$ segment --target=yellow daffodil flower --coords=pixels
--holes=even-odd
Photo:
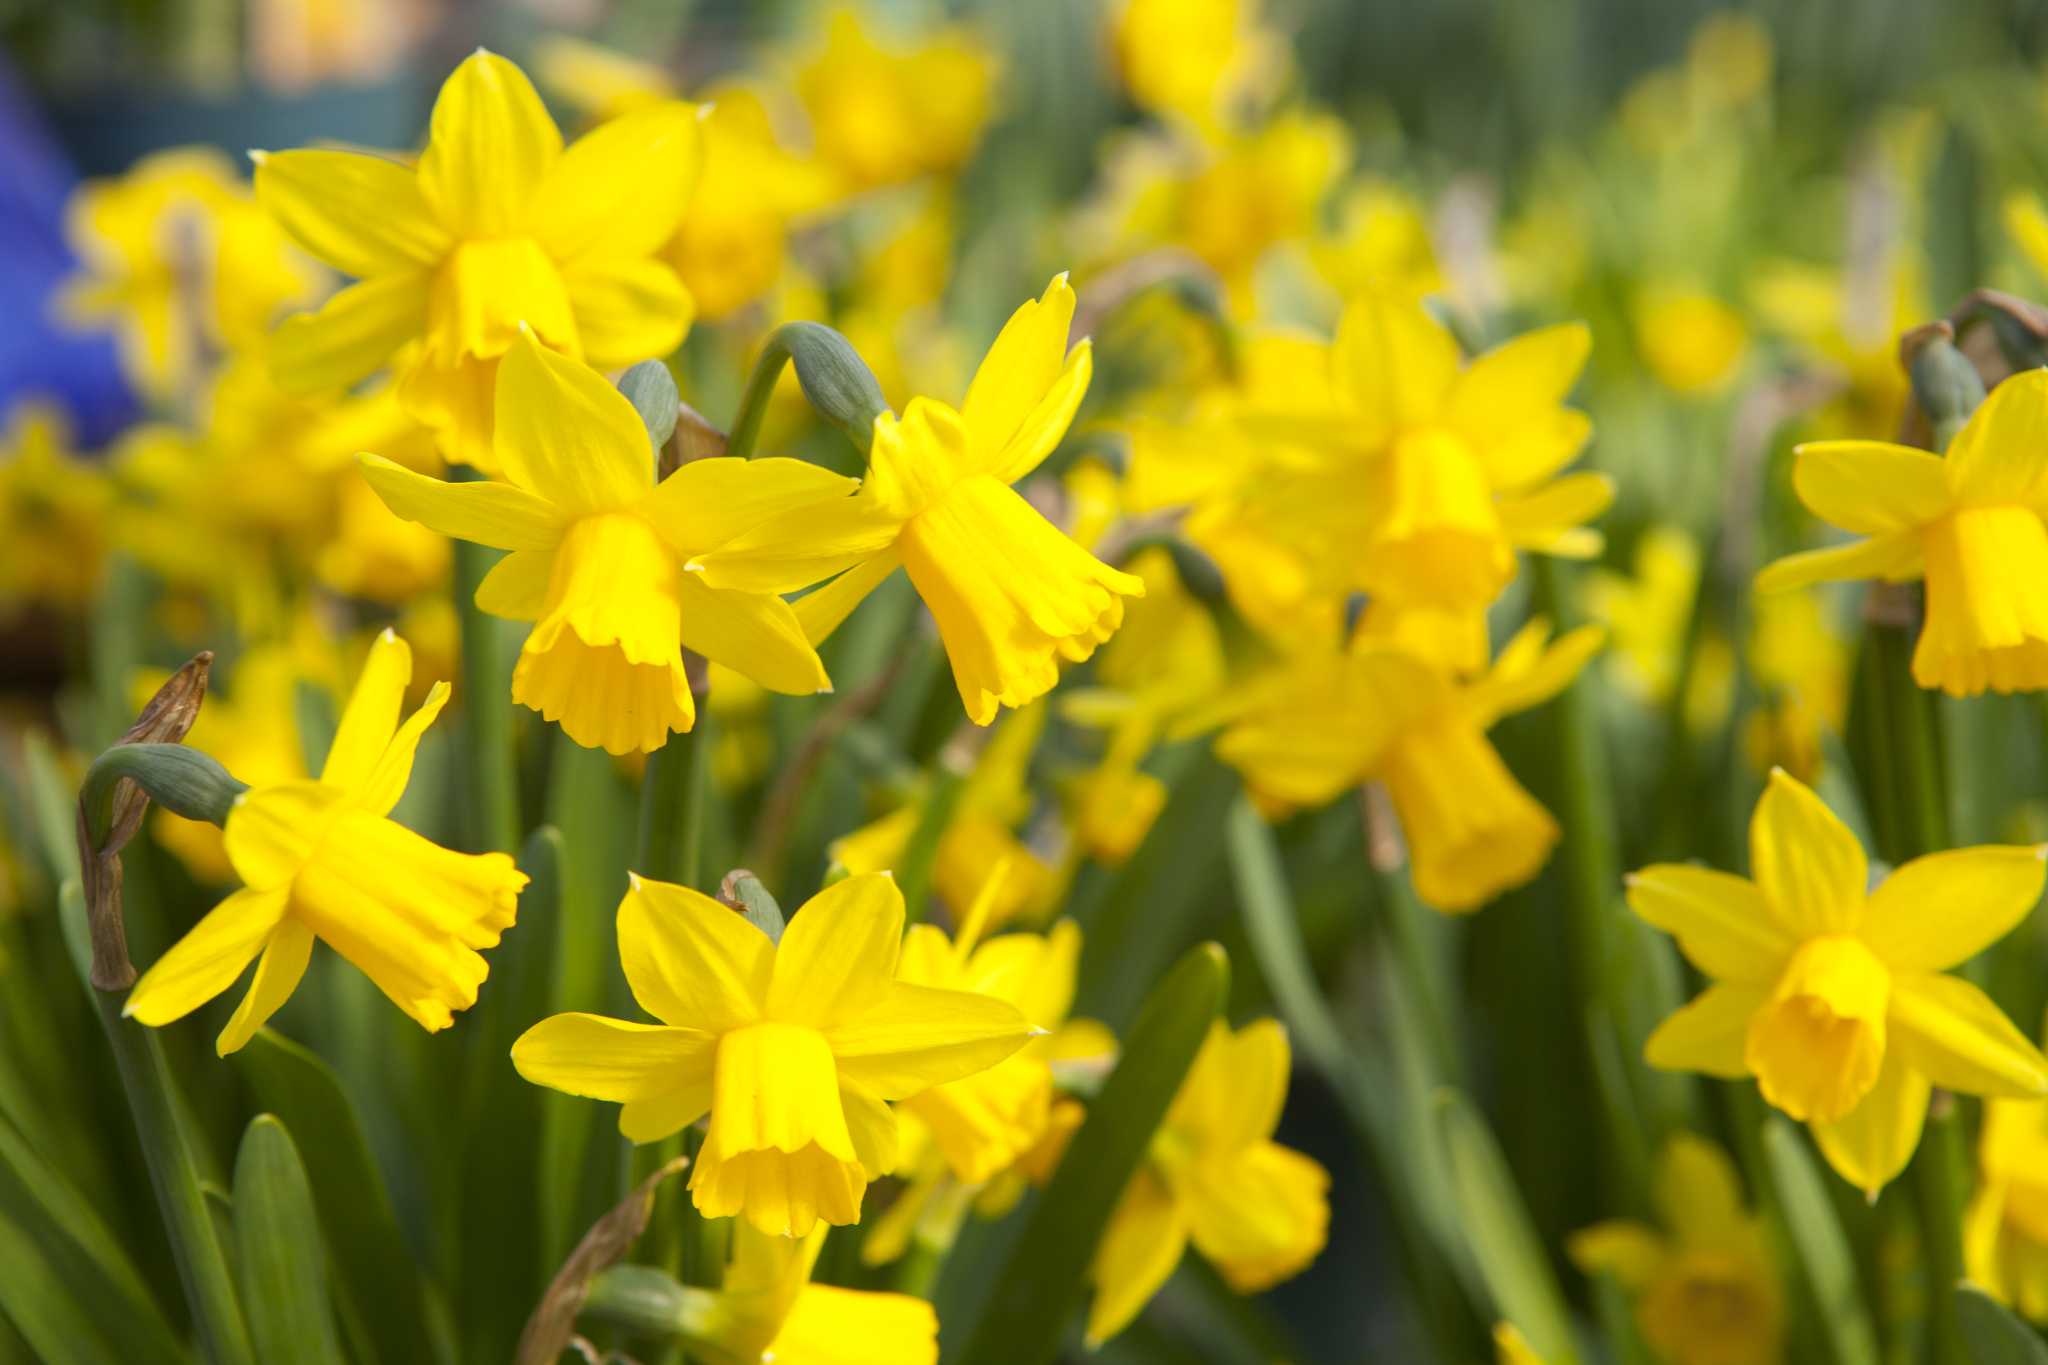
[[[443,849],[387,817],[407,785],[419,740],[449,698],[447,684],[437,683],[418,712],[398,723],[412,658],[404,641],[388,631],[374,644],[318,778],[253,787],[238,798],[225,823],[225,852],[246,886],[223,901],[143,974],[124,1005],[124,1013],[154,1027],[175,1021],[227,990],[253,959],[257,964],[249,990],[217,1041],[222,1055],[241,1048],[295,990],[318,937],[363,971],[392,1002],[429,1032],[449,1027],[455,1012],[472,1006],[489,968],[478,950],[494,946],[514,920],[518,896],[528,879],[505,854],[466,855]]]
[[[81,611],[98,590],[109,541],[107,520],[116,495],[102,468],[80,459],[72,449],[69,429],[59,411],[28,403],[12,411],[0,443],[0,545],[0,621],[36,604]]]
[[[2048,1099],[1995,1099],[1986,1102],[1979,1146],[1979,1183],[1963,1218],[1963,1246],[1968,1277],[2034,1322],[2048,1322]]]
[[[1371,288],[1389,288],[1421,297],[1442,291],[1446,283],[1438,259],[1424,205],[1413,195],[1396,185],[1370,181],[1349,188],[1342,199],[1336,229],[1312,244],[1311,255],[1319,273],[1340,298],[1350,299]]]
[[[1781,1357],[1785,1305],[1781,1279],[1761,1219],[1743,1206],[1738,1177],[1726,1154],[1711,1142],[1682,1132],[1671,1139],[1660,1154],[1651,1195],[1664,1230],[1631,1220],[1606,1221],[1573,1234],[1568,1246],[1572,1259],[1587,1275],[1609,1273],[1634,1300],[1637,1320],[1645,1340],[1669,1365],[1774,1365]]]
[[[1954,438],[1945,456],[1880,441],[1828,441],[1798,446],[1793,485],[1803,503],[1820,518],[1868,538],[1785,557],[1761,571],[1756,586],[1765,593],[1832,580],[1874,578],[1892,582],[1926,579],[1926,613],[1912,665],[1916,683],[1958,696],[2048,688],[2048,529],[2043,523],[2048,497],[2048,369],[2019,372],[1998,385]]]
[[[1271,88],[1287,70],[1286,41],[1256,23],[1255,6],[1232,0],[1126,0],[1113,21],[1110,40],[1119,73],[1134,102],[1142,109],[1183,118],[1205,129],[1219,128],[1227,111],[1255,93]]]
[[[313,262],[298,254],[257,204],[224,156],[207,148],[178,148],[146,156],[119,178],[85,183],[68,204],[68,237],[82,264],[81,274],[67,283],[58,301],[60,317],[85,330],[113,329],[124,372],[145,393],[160,400],[182,393],[197,377],[212,352],[234,351],[257,342],[284,308],[307,305],[318,295],[324,278]]]
[[[1825,608],[1818,590],[1772,593],[1755,599],[1747,659],[1765,699],[1764,708],[1753,716],[1744,738],[1747,753],[1759,772],[1780,766],[1808,782],[1819,771],[1824,736],[1841,734],[1847,713],[1851,657],[1850,642]]]
[[[271,360],[281,382],[306,391],[348,387],[398,356],[398,396],[409,413],[435,430],[448,458],[491,469],[494,380],[499,361],[528,326],[550,347],[604,370],[667,354],[683,340],[693,309],[682,283],[655,255],[677,229],[695,184],[699,154],[698,112],[680,101],[658,104],[614,120],[567,147],[523,72],[507,60],[480,49],[452,72],[434,107],[428,144],[415,165],[350,151],[300,150],[259,155],[255,181],[258,198],[288,233],[311,253],[358,280],[314,313],[290,318],[273,338]]]
[[[1606,625],[1615,648],[1609,656],[1611,672],[1624,689],[1642,701],[1658,705],[1667,700],[1678,682],[1700,576],[1700,555],[1697,543],[1682,528],[1662,524],[1646,530],[1634,551],[1634,577],[1603,569],[1593,571],[1585,580],[1588,613]]]
[[[1216,754],[1244,774],[1255,799],[1270,813],[1325,804],[1368,779],[1384,781],[1399,814],[1419,898],[1442,912],[1467,912],[1538,874],[1560,836],[1555,820],[1516,780],[1484,734],[1501,716],[1538,704],[1567,686],[1603,641],[1599,627],[1582,627],[1550,643],[1548,623],[1537,620],[1518,633],[1485,676],[1460,684],[1439,663],[1399,647],[1363,639],[1348,652],[1303,657],[1249,683],[1197,719],[1226,726],[1216,742]]]
[[[1702,396],[1720,392],[1733,381],[1749,346],[1748,328],[1740,314],[1713,295],[1695,287],[1668,285],[1648,289],[1634,302],[1633,319],[1638,349],[1651,373],[1668,388],[1683,396]]]
[[[963,29],[930,30],[912,50],[892,50],[876,42],[852,7],[839,7],[829,16],[823,45],[796,68],[793,85],[810,118],[819,159],[839,180],[843,193],[851,194],[960,168],[977,147],[991,111],[996,67],[993,56]]]
[[[968,718],[987,725],[1001,706],[1021,707],[1052,689],[1061,659],[1083,661],[1122,623],[1124,596],[1142,596],[1142,580],[1104,565],[1053,526],[1009,485],[1028,474],[1059,444],[1089,384],[1093,361],[1088,340],[1066,347],[1076,299],[1064,275],[1055,278],[1041,299],[1020,306],[991,346],[959,410],[927,398],[912,399],[900,420],[888,412],[876,418],[868,478],[855,497],[825,502],[770,521],[688,564],[713,586],[787,592],[845,569],[841,576],[798,604],[812,639],[821,639],[900,563],[938,623]]]
[[[857,1223],[866,1185],[896,1164],[897,1122],[887,1104],[992,1067],[1024,1045],[1034,1031],[1012,1005],[993,997],[912,984],[897,977],[904,925],[903,899],[890,876],[847,877],[811,898],[791,919],[779,945],[735,912],[688,888],[636,878],[618,910],[621,962],[639,1005],[663,1023],[653,1026],[576,1013],[553,1016],[529,1029],[514,1046],[513,1063],[528,1081],[621,1104],[620,1131],[634,1142],[656,1141],[710,1113],[710,1125],[689,1182],[697,1209],[707,1217],[743,1216],[766,1234],[803,1238],[819,1223]]]
[[[1628,878],[1628,903],[1638,917],[1674,935],[1682,952],[1715,984],[1656,1028],[1644,1050],[1652,1066],[1735,1079],[1754,1075],[1765,1100],[1811,1127],[1824,1155],[1843,1177],[1872,1196],[1902,1169],[1918,1143],[1932,1085],[1966,1093],[2027,1099],[2048,1094],[2048,1063],[1975,985],[1946,973],[2001,937],[2029,913],[2041,895],[2048,846],[1974,848],[1929,854],[1899,867],[1871,892],[1866,857],[1855,837],[1810,789],[1779,770],[1773,773],[1750,824],[1751,879],[1691,866],[1655,864]]]
[[[538,711],[580,744],[618,754],[656,749],[695,723],[695,707],[680,655],[684,647],[734,667],[773,690],[802,695],[829,689],[829,682],[791,607],[769,593],[719,590],[679,570],[683,560],[770,516],[845,493],[854,483],[801,460],[719,458],[688,462],[657,485],[648,433],[630,402],[601,376],[525,331],[499,366],[494,458],[508,482],[441,483],[371,454],[359,457],[364,475],[394,513],[452,536],[511,551],[478,586],[477,605],[493,615],[534,622],[513,675],[513,699]]]
[[[1261,1020],[1235,1032],[1217,1020],[1151,1143],[1148,1157],[1124,1192],[1096,1252],[1090,1275],[1095,1292],[1086,1323],[1086,1341],[1098,1346],[1127,1326],[1176,1268],[1189,1241],[1238,1293],[1256,1293],[1299,1272],[1320,1252],[1326,1239],[1328,1174],[1316,1161],[1272,1141],[1286,1095],[1291,1054],[1285,1029],[1275,1020]]]
[[[868,1365],[936,1365],[938,1321],[930,1303],[907,1294],[867,1292],[812,1283],[810,1277],[828,1230],[822,1224],[801,1238],[765,1235],[743,1221],[734,1227],[731,1257],[717,1291],[686,1288],[679,1329],[693,1357],[717,1365]]]

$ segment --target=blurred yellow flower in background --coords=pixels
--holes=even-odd
[[[1610,1220],[1579,1231],[1569,1241],[1570,1258],[1588,1275],[1610,1274],[1634,1301],[1637,1323],[1650,1346],[1672,1365],[1775,1365],[1782,1353],[1784,1291],[1763,1222],[1743,1205],[1738,1177],[1726,1153],[1710,1141],[1681,1132],[1667,1141],[1658,1158],[1651,1195],[1662,1229],[1631,1220]]]
[[[826,21],[824,42],[797,67],[792,83],[809,116],[818,160],[835,174],[844,194],[902,183],[923,174],[953,172],[975,151],[990,115],[997,68],[993,54],[962,27],[927,30],[913,47],[893,48],[878,42],[854,7],[838,7]]]
[[[38,604],[75,611],[89,601],[99,586],[109,539],[107,521],[115,505],[115,491],[100,467],[83,462],[72,448],[69,428],[58,410],[26,403],[10,412],[5,433],[0,435],[0,542],[8,551],[0,557],[0,622]]]
[[[1962,1236],[1968,1277],[2035,1322],[2048,1321],[2048,1099],[1994,1099],[1986,1102],[1978,1150],[1979,1182],[1964,1215]]]
[[[1977,986],[1947,973],[2002,937],[2030,913],[2041,895],[2048,847],[1987,846],[1929,854],[1902,865],[1871,891],[1866,857],[1855,837],[1810,789],[1780,770],[1773,773],[1751,821],[1751,879],[1691,866],[1656,864],[1628,877],[1627,903],[1641,919],[1673,935],[1680,949],[1714,983],[1650,1035],[1644,1054],[1653,1066],[1735,1079],[1754,1075],[1764,1099],[1810,1127],[1824,1155],[1843,1177],[1872,1197],[1904,1167],[1918,1143],[1932,1085],[1985,1096],[2032,1097],[2048,1094],[2048,1063]]]
[[[1623,687],[1645,702],[1660,703],[1668,699],[1678,680],[1700,577],[1700,551],[1694,539],[1680,527],[1663,523],[1645,530],[1634,552],[1634,578],[1599,568],[1586,577],[1587,611],[1606,626],[1614,648],[1608,657],[1610,670]]]
[[[680,281],[655,255],[676,230],[694,189],[700,153],[698,111],[678,101],[653,105],[607,123],[564,150],[560,134],[523,72],[504,58],[479,50],[451,74],[435,105],[428,144],[415,166],[359,152],[306,150],[261,154],[256,171],[256,194],[282,227],[312,254],[357,279],[313,313],[291,318],[273,337],[270,359],[281,383],[300,392],[344,388],[396,360],[399,399],[412,416],[434,429],[449,459],[493,469],[491,415],[497,364],[526,326],[555,350],[607,369],[672,351],[688,329],[693,306]]]
[[[1646,364],[1659,381],[1681,395],[1696,396],[1719,392],[1731,384],[1749,347],[1747,324],[1736,311],[1704,290],[1684,285],[1657,285],[1643,292],[1635,302],[1634,312],[1637,346]]]

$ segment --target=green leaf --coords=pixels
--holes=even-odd
[[[265,1108],[279,1116],[305,1143],[300,1153],[310,1177],[320,1224],[326,1233],[339,1288],[359,1316],[383,1365],[409,1365],[438,1358],[428,1326],[428,1287],[403,1236],[383,1180],[371,1156],[360,1121],[330,1066],[306,1049],[266,1028],[232,1058]]]
[[[1439,1138],[1448,1156],[1453,1195],[1478,1274],[1493,1304],[1494,1316],[1518,1326],[1541,1357],[1552,1365],[1568,1365],[1578,1359],[1571,1319],[1550,1262],[1530,1222],[1523,1198],[1489,1128],[1462,1095],[1447,1089],[1438,1094],[1436,1115]]]
[[[1799,1132],[1782,1118],[1770,1117],[1764,1125],[1761,1143],[1788,1237],[1802,1268],[1835,1365],[1875,1365],[1879,1358],[1876,1335],[1861,1296],[1851,1249],[1835,1214],[1821,1176]]]
[[[259,1360],[301,1362],[305,1365],[340,1365],[342,1359],[313,1198],[296,1146],[282,1123],[266,1113],[252,1120],[243,1139],[235,1166],[232,1209],[242,1291]]]
[[[49,1365],[92,1365],[113,1359],[143,1365],[191,1360],[120,1245],[88,1201],[8,1124],[0,1121],[0,1311]]]
[[[60,892],[61,925],[79,982],[92,1002],[112,1051],[200,1343],[212,1365],[255,1365],[234,1284],[203,1191],[189,1133],[179,1119],[180,1105],[157,1031],[123,1018],[114,995],[96,990],[90,983],[91,951],[83,895],[77,880],[66,880]]]
[[[1097,1244],[1226,998],[1229,961],[1219,946],[1207,942],[1188,951],[1149,996],[1117,1063],[1010,1251],[1006,1264],[987,1282],[987,1298],[955,1339],[967,1344],[949,1357],[967,1365],[1046,1365],[1057,1356],[1069,1321],[1083,1296],[1085,1277]]]
[[[1955,1304],[1962,1335],[1972,1365],[2048,1365],[2048,1347],[2037,1332],[1976,1285],[1965,1282],[1954,1288]]]

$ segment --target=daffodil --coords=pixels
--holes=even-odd
[[[1659,1156],[1651,1195],[1663,1229],[1627,1219],[1604,1222],[1575,1233],[1568,1244],[1571,1257],[1587,1274],[1609,1273],[1634,1300],[1637,1320],[1645,1340],[1669,1365],[1772,1365],[1781,1358],[1784,1317],[1783,1285],[1761,1219],[1743,1206],[1737,1174],[1725,1153],[1709,1141],[1682,1133],[1670,1139]]]
[[[404,641],[387,631],[373,646],[318,778],[253,787],[237,799],[225,822],[226,855],[245,885],[213,909],[145,972],[124,1004],[124,1013],[154,1027],[175,1021],[227,990],[253,960],[257,965],[248,991],[217,1041],[223,1055],[241,1048],[295,990],[318,937],[363,971],[393,1003],[429,1032],[448,1027],[455,1012],[472,1006],[489,969],[479,950],[493,946],[514,920],[518,895],[528,879],[505,854],[466,855],[443,849],[388,817],[408,782],[418,742],[449,697],[447,684],[436,684],[419,710],[398,723],[412,658]]]
[[[1918,1141],[1932,1086],[1987,1096],[2030,1098],[2048,1094],[2048,1063],[1976,986],[1947,973],[2019,924],[2041,896],[2048,847],[1989,846],[1935,853],[1905,863],[1870,891],[1867,858],[1854,836],[1807,786],[1774,771],[1750,824],[1750,879],[1692,866],[1658,864],[1630,876],[1627,901],[1638,917],[1674,935],[1680,949],[1714,984],[1658,1027],[1645,1045],[1651,1065],[1732,1079],[1754,1076],[1766,1101],[1811,1127],[1823,1153],[1843,1177],[1872,1196],[1904,1167]]]
[[[1666,524],[1648,528],[1635,548],[1633,577],[1608,570],[1594,570],[1586,584],[1589,614],[1606,624],[1615,648],[1609,657],[1615,676],[1625,689],[1644,702],[1660,703],[1668,699],[1679,680],[1701,572],[1698,544],[1682,528]]]
[[[688,888],[636,878],[618,910],[621,961],[636,1001],[661,1024],[634,1023],[587,1014],[559,1014],[532,1027],[514,1045],[513,1063],[526,1079],[574,1094],[621,1102],[620,1131],[634,1142],[654,1141],[711,1115],[690,1182],[696,1208],[707,1217],[741,1216],[770,1235],[804,1237],[819,1223],[857,1223],[866,1185],[896,1164],[896,1119],[887,1104],[992,1067],[1022,1047],[1034,1031],[1013,1006],[994,997],[912,984],[897,977],[904,925],[903,899],[890,876],[846,877],[813,897],[791,918],[779,944],[739,914]]]
[[[1638,349],[1651,373],[1664,385],[1682,396],[1705,396],[1724,390],[1734,379],[1749,348],[1749,330],[1740,314],[1713,295],[1696,287],[1668,283],[1646,289],[1636,301],[1633,314]]]
[[[852,194],[909,180],[919,175],[957,170],[976,149],[991,111],[996,66],[992,55],[964,29],[934,29],[913,48],[884,47],[863,25],[856,9],[841,5],[827,19],[824,43],[797,66],[793,86],[810,118],[819,160],[836,175],[843,193]]]
[[[113,330],[124,371],[139,389],[164,400],[184,392],[214,355],[257,342],[283,309],[312,302],[324,281],[315,263],[298,254],[256,203],[225,157],[208,148],[176,148],[144,157],[119,178],[86,182],[68,205],[68,237],[83,266],[58,298],[60,316],[79,328]]]
[[[1203,128],[1219,128],[1228,111],[1253,94],[1273,85],[1286,69],[1287,45],[1278,35],[1256,23],[1255,6],[1236,0],[1125,0],[1114,17],[1110,37],[1118,71],[1134,102],[1144,109],[1183,118]]]
[[[845,573],[798,604],[813,639],[820,639],[900,563],[936,619],[967,714],[977,725],[990,723],[1000,706],[1021,707],[1053,688],[1060,659],[1083,661],[1116,630],[1123,617],[1123,596],[1142,596],[1142,580],[1105,565],[1064,535],[1009,486],[1030,472],[1059,444],[1088,386],[1093,364],[1088,340],[1066,346],[1076,300],[1063,275],[1010,318],[974,376],[961,410],[927,398],[912,399],[900,420],[889,412],[876,418],[867,479],[856,496],[819,503],[765,523],[689,563],[710,585],[773,592],[793,590],[845,569]]]
[[[654,750],[695,723],[695,707],[680,655],[684,647],[735,668],[774,690],[803,695],[829,689],[828,680],[791,607],[770,593],[720,590],[680,571],[682,562],[766,517],[843,494],[853,482],[796,459],[689,461],[657,484],[648,433],[630,402],[589,367],[544,345],[528,330],[499,365],[494,457],[507,482],[442,483],[371,454],[359,457],[364,474],[392,511],[446,534],[511,551],[478,585],[477,606],[509,619],[534,621],[513,673],[513,699],[538,711],[579,743],[616,754]]]
[[[1979,1146],[1979,1183],[1963,1218],[1963,1247],[1968,1277],[2036,1323],[2048,1321],[2048,1099],[1996,1099],[1986,1102]]]
[[[302,150],[259,154],[255,180],[258,197],[287,233],[313,254],[356,280],[314,313],[290,318],[273,338],[271,361],[281,381],[300,391],[346,388],[398,358],[398,396],[409,412],[436,431],[449,458],[491,469],[494,382],[499,362],[527,326],[551,348],[605,370],[665,354],[681,343],[692,314],[691,300],[672,269],[656,256],[677,228],[696,182],[699,152],[698,112],[680,101],[656,104],[609,122],[568,147],[522,71],[502,57],[480,50],[453,71],[434,105],[428,144],[415,165],[347,150]]]
[[[1560,836],[1556,822],[1506,767],[1484,733],[1503,715],[1538,704],[1567,686],[1603,641],[1598,627],[1582,627],[1551,643],[1548,624],[1537,620],[1517,634],[1486,675],[1460,683],[1440,663],[1401,647],[1362,639],[1348,652],[1304,655],[1251,682],[1198,719],[1226,724],[1216,743],[1216,754],[1244,774],[1254,797],[1269,813],[1320,805],[1369,779],[1385,782],[1402,824],[1418,896],[1439,911],[1466,912],[1537,875]]]
[[[1147,1159],[1124,1191],[1096,1252],[1089,1274],[1095,1290],[1086,1325],[1086,1341],[1096,1346],[1122,1331],[1172,1273],[1190,1241],[1238,1293],[1256,1293],[1299,1272],[1318,1255],[1326,1239],[1328,1174],[1317,1162],[1272,1140],[1286,1094],[1291,1056],[1285,1030],[1274,1020],[1261,1020],[1235,1032],[1220,1021],[1215,1022],[1152,1142]]]
[[[938,1320],[930,1303],[913,1295],[862,1291],[812,1283],[811,1275],[828,1230],[822,1224],[803,1237],[765,1235],[743,1221],[734,1228],[732,1250],[718,1290],[684,1287],[676,1326],[694,1358],[719,1365],[936,1365]]]
[[[1793,482],[1802,502],[1822,519],[1867,538],[1789,556],[1767,567],[1756,579],[1759,591],[1775,591],[1824,581],[1867,578],[1896,582],[1926,579],[1926,613],[1912,665],[1916,683],[1958,696],[2048,688],[2048,530],[2042,520],[2048,501],[2048,370],[2020,371],[1997,386],[1952,441],[1945,456],[1880,441],[1822,441],[1798,447]]]
[[[1841,734],[1847,712],[1851,656],[1850,642],[1825,608],[1818,590],[1801,590],[1764,595],[1755,600],[1747,660],[1765,701],[1752,717],[1744,738],[1748,756],[1760,772],[1779,765],[1806,781],[1819,769],[1825,737]]]

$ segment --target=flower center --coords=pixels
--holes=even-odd
[[[1401,435],[1375,465],[1378,503],[1384,509],[1361,565],[1362,586],[1370,593],[1402,602],[1481,607],[1503,588],[1514,573],[1513,552],[1504,537],[1485,472],[1468,446],[1451,432],[1426,427]]]
[[[1795,1119],[1831,1122],[1846,1116],[1873,1086],[1884,1056],[1886,1014],[1891,983],[1889,970],[1858,939],[1839,935],[1818,937],[1804,944],[1788,963],[1770,1002],[1751,1019],[1744,1056],[1766,1099]]]

